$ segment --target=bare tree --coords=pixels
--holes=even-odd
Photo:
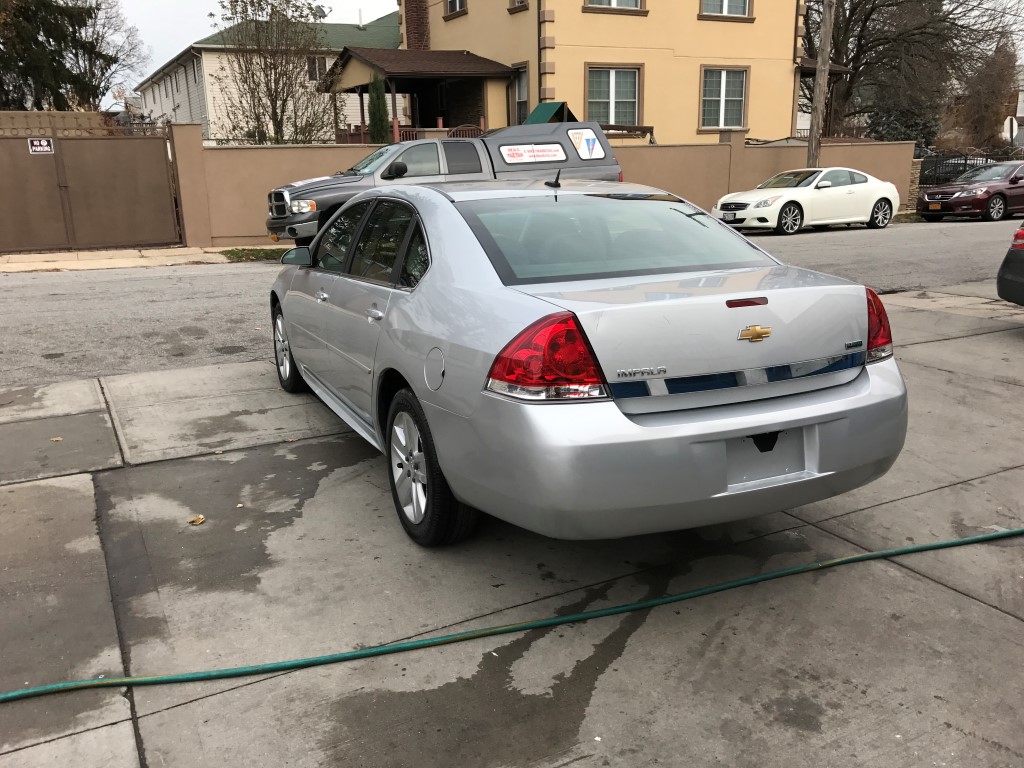
[[[231,138],[244,138],[257,144],[312,143],[330,137],[333,115],[331,100],[316,88],[330,63],[321,27],[317,22],[323,14],[310,0],[220,0],[220,36],[225,48],[222,67],[213,76],[218,80],[224,121],[236,132]]]
[[[862,123],[885,96],[891,104],[893,89],[900,88],[938,109],[944,99],[959,90],[971,74],[986,62],[1006,32],[1019,23],[1024,5],[1021,0],[839,0],[832,36],[834,62],[849,69],[849,73],[830,81],[825,121],[826,133],[837,133],[850,123]],[[808,11],[805,22],[805,48],[809,56],[816,57],[820,32],[822,0],[808,0]],[[807,103],[812,84],[805,82],[802,95]]]
[[[1005,117],[1016,114],[1016,52],[1007,36],[998,42],[992,54],[967,80],[960,100],[962,104],[962,127],[970,144],[975,147],[997,147],[1007,143],[1003,136]]]
[[[88,19],[78,33],[85,44],[70,51],[67,57],[67,67],[79,77],[80,84],[71,96],[73,104],[81,109],[98,110],[102,99],[116,86],[123,85],[133,76],[142,75],[149,58],[148,51],[141,42],[137,28],[126,22],[119,0],[63,0],[64,4],[89,9]]]

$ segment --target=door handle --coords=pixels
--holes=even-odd
[[[321,303],[328,300],[330,296],[326,292],[320,289],[315,293],[315,298],[318,303]]]
[[[372,307],[366,310],[366,314],[367,318],[371,321],[378,321],[384,318],[384,313],[374,307]]]

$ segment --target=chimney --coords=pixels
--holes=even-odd
[[[406,47],[410,50],[429,50],[430,46],[429,21],[428,0],[402,0],[405,32],[405,39]]]

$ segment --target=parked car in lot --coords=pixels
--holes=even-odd
[[[1000,298],[1009,302],[1024,306],[1024,228],[1020,228],[1015,234],[1010,247],[999,269],[997,276],[997,293]]]
[[[1020,160],[979,166],[969,170],[950,183],[924,189],[919,196],[916,207],[918,214],[928,222],[937,222],[948,216],[981,218],[987,221],[998,221],[1013,213],[1024,211],[1024,186],[1019,182],[1024,181],[1024,164]]]
[[[308,245],[318,230],[345,202],[361,192],[380,186],[448,181],[469,181],[500,178],[506,180],[551,179],[560,171],[561,177],[621,181],[622,174],[613,150],[600,126],[595,123],[551,123],[514,126],[496,130],[480,138],[406,141],[380,148],[347,170],[334,175],[294,182],[271,191],[268,196],[269,216],[265,225],[272,239],[294,239],[297,245]]]
[[[872,228],[884,228],[890,223],[900,204],[899,192],[894,185],[853,169],[843,168],[812,168],[787,171],[773,176],[753,190],[729,194],[719,200],[711,210],[713,215],[728,224],[741,229],[774,229],[778,234],[793,235],[806,226],[863,223]]]
[[[787,509],[848,491],[885,474],[903,447],[907,421],[907,391],[896,363],[886,311],[876,293],[850,281],[784,265],[703,211],[664,191],[639,185],[596,182],[491,183],[396,186],[365,192],[341,209],[308,247],[292,248],[270,294],[278,377],[288,392],[308,386],[353,429],[385,454],[397,516],[412,540],[431,547],[469,536],[480,510],[550,537],[610,538],[693,527]]]

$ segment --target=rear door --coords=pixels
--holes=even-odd
[[[344,267],[352,239],[370,206],[368,202],[351,207],[331,222],[320,239],[313,244],[313,266],[298,269],[284,300],[284,314],[288,327],[289,341],[295,359],[318,378],[322,378],[327,361],[324,337],[328,303],[337,277]]]
[[[486,180],[494,178],[485,160],[481,155],[482,145],[478,142],[467,140],[445,140],[441,142],[446,163],[446,181],[467,181]]]
[[[330,389],[364,420],[371,424],[373,365],[381,327],[394,292],[395,266],[408,236],[415,213],[407,204],[389,199],[379,199],[375,204],[351,252],[343,273],[335,281],[330,298],[325,330],[327,365],[324,378]]]

